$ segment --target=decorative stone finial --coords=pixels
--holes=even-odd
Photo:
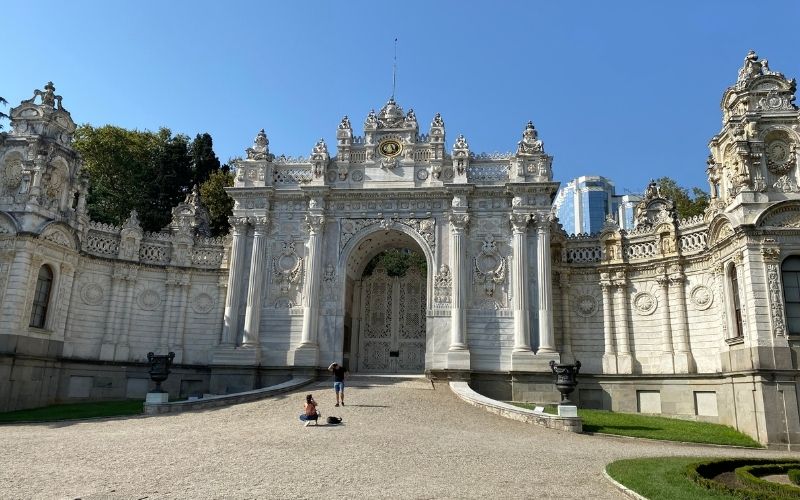
[[[435,115],[431,124],[431,127],[444,127],[444,122],[441,116],[441,114],[437,112]]]
[[[263,127],[256,136],[252,147],[246,149],[247,159],[252,160],[265,160],[270,161],[275,157],[269,153],[269,141]]]
[[[460,134],[457,138],[455,143],[453,147],[454,155],[455,156],[457,151],[469,151],[469,146],[463,134]]]
[[[524,131],[522,140],[518,142],[517,155],[530,155],[542,152],[543,150],[543,145],[542,141],[538,139],[538,134],[531,120],[529,121]]]
[[[137,211],[134,208],[130,213],[129,218],[125,221],[123,225],[123,229],[130,229],[141,230],[140,222]]]
[[[352,129],[351,124],[349,119],[347,115],[345,115],[342,119],[340,124],[339,124],[338,128],[342,130],[347,129]]]
[[[63,111],[62,100],[62,96],[55,94],[55,87],[52,81],[49,81],[44,87],[44,91],[36,89],[32,98],[21,101],[24,103],[33,103],[37,96],[41,96],[41,104],[50,108],[53,108],[58,102],[58,109]]]

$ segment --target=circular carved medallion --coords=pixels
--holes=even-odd
[[[657,298],[648,292],[640,292],[635,295],[633,299],[634,308],[639,315],[650,315],[657,309]]]
[[[423,181],[427,179],[429,174],[427,170],[425,169],[418,169],[416,175],[417,179]]]
[[[381,155],[386,157],[391,158],[395,157],[401,154],[403,148],[401,143],[395,139],[386,139],[379,144],[378,149]]]
[[[198,313],[203,314],[210,312],[213,308],[215,303],[213,297],[206,293],[200,293],[194,297],[191,303],[191,306],[194,311]]]
[[[160,306],[161,302],[161,299],[157,292],[153,290],[145,290],[137,297],[137,302],[140,308],[144,310],[153,310]]]
[[[585,317],[590,317],[594,315],[598,310],[598,306],[597,299],[593,296],[584,294],[578,297],[576,301],[576,311],[578,315]]]
[[[692,302],[698,310],[706,310],[713,304],[713,293],[706,285],[696,285],[690,292],[690,298]]]
[[[102,287],[95,283],[90,283],[85,285],[81,291],[81,297],[84,303],[88,305],[98,305],[102,303],[104,295],[104,291]]]
[[[336,182],[337,176],[337,172],[334,170],[328,170],[326,174],[326,178],[327,182],[332,183]]]
[[[361,182],[363,179],[363,172],[360,170],[356,170],[351,173],[351,179],[356,182]]]
[[[446,168],[443,170],[442,177],[446,180],[452,180],[454,176],[454,173],[452,168]]]

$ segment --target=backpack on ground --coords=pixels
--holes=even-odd
[[[342,418],[337,417],[333,416],[329,416],[328,418],[327,416],[327,424],[336,425],[340,424],[342,422]]]

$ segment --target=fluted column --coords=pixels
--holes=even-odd
[[[124,302],[122,305],[122,317],[120,323],[119,337],[116,343],[115,350],[114,360],[119,361],[127,361],[129,357],[129,334],[135,290],[135,283],[137,272],[137,268],[131,267],[126,267],[122,287],[124,290]]]
[[[167,278],[165,282],[165,289],[164,308],[162,317],[161,332],[159,344],[160,354],[168,353],[169,347],[169,342],[171,327],[171,322],[176,282],[171,272],[168,272]]]
[[[603,306],[604,353],[603,356],[603,373],[617,373],[617,369],[615,343],[614,337],[615,337],[613,313],[612,292],[612,286],[610,282],[606,280],[601,282]]]
[[[246,217],[233,217],[229,218],[232,228],[232,240],[229,264],[229,271],[222,337],[222,345],[235,346],[238,329],[238,316],[241,282],[243,270],[246,234],[248,221]]]
[[[690,350],[688,338],[688,323],[687,319],[685,285],[685,277],[681,271],[677,271],[670,275],[669,279],[670,283],[670,288],[674,290],[676,305],[675,345],[674,364],[676,373],[689,373],[694,372],[694,361]]]
[[[662,373],[674,373],[672,335],[670,308],[669,281],[666,276],[658,276],[656,280],[660,287],[662,300],[660,320],[662,328],[662,346],[661,369]]]
[[[512,250],[513,254],[511,275],[512,293],[512,303],[514,319],[514,352],[531,352],[529,321],[529,310],[527,260],[527,227],[531,218],[530,214],[515,213],[510,216],[512,228]]]
[[[259,346],[259,334],[260,316],[263,300],[264,260],[264,252],[267,234],[267,229],[269,221],[267,217],[253,217],[248,220],[253,226],[254,232],[248,288],[245,322],[244,327],[243,346],[250,347]]]
[[[112,272],[108,311],[106,315],[105,329],[101,345],[100,355],[99,356],[101,360],[113,360],[115,348],[115,337],[118,331],[117,326],[117,318],[121,300],[120,295],[120,291],[124,285],[124,274],[119,266],[116,266]]]
[[[319,292],[321,268],[321,252],[322,235],[325,220],[323,214],[311,214],[306,216],[305,220],[309,234],[306,261],[308,266],[305,273],[303,300],[303,326],[301,340],[301,346],[317,346],[317,339],[316,325],[317,319],[317,306],[319,299]]]
[[[464,351],[468,350],[466,339],[466,306],[465,302],[466,294],[465,286],[466,232],[470,217],[465,213],[452,213],[449,218],[450,224],[450,264],[452,276],[451,333],[450,351]]]
[[[537,228],[537,271],[538,293],[539,323],[539,348],[536,355],[556,353],[554,342],[552,301],[552,278],[550,240],[550,217],[541,216]]]

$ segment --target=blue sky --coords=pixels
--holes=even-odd
[[[721,128],[720,99],[725,88],[733,83],[747,50],[754,49],[777,71],[800,77],[800,54],[796,31],[800,2],[794,1],[545,2],[373,1],[324,2],[76,1],[68,2],[11,0],[2,6],[4,48],[0,92],[13,106],[52,79],[76,122],[147,129],[164,126],[189,135],[209,131],[221,160],[242,154],[260,128],[266,128],[272,153],[307,156],[320,136],[332,145],[341,116],[348,114],[358,134],[371,107],[378,109],[391,94],[393,41],[398,37],[398,104],[414,108],[424,132],[437,110],[445,119],[448,146],[463,132],[475,152],[513,150],[528,119],[533,121],[554,161],[554,177],[562,182],[580,175],[604,175],[615,181],[619,191],[641,192],[650,178],[669,174],[684,185],[707,188],[704,171],[708,140]]]

